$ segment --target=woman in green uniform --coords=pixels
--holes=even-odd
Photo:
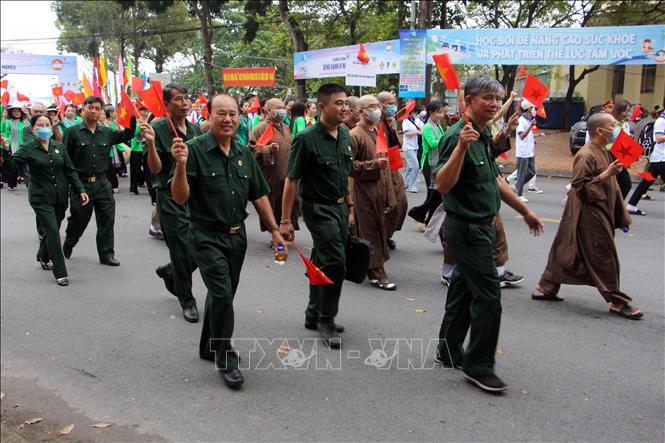
[[[306,109],[306,104],[302,102],[298,101],[292,106],[291,111],[291,119],[290,128],[292,132],[292,137],[294,137],[300,132],[307,128],[307,123],[305,119]]]
[[[72,191],[79,193],[83,205],[87,204],[89,199],[63,144],[52,139],[53,131],[50,119],[45,115],[34,115],[30,122],[36,139],[24,145],[10,158],[9,167],[14,168],[27,165],[30,169],[31,177],[28,189],[28,200],[36,215],[36,222],[40,243],[37,258],[43,270],[52,270],[58,285],[68,286],[68,277],[61,245],[59,230],[68,205],[68,192],[71,185]]]
[[[23,130],[28,125],[27,116],[18,103],[15,103],[7,108],[7,119],[3,119],[1,127],[1,132],[3,137],[9,140],[7,149],[3,149],[2,154],[5,162],[11,154],[16,152],[23,143]],[[2,181],[7,183],[10,191],[15,190],[18,180],[18,176],[23,176],[26,174],[20,169],[15,169],[11,171],[7,168],[3,168],[2,177]]]

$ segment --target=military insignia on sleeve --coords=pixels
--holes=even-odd
[[[242,166],[243,162],[242,164],[242,160],[238,160],[238,165],[241,166]]]
[[[57,149],[55,149],[55,153],[58,154],[61,152]]]

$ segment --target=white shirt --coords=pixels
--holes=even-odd
[[[650,158],[651,163],[659,162],[665,162],[665,141],[660,143],[655,143]],[[655,121],[653,129],[654,133],[654,142],[657,134],[664,135],[665,133],[665,111]]]
[[[405,135],[403,138],[402,150],[419,150],[417,135],[407,136]],[[408,132],[417,131],[419,128],[412,122],[408,118],[402,121],[402,129],[404,135]]]
[[[523,158],[530,158],[535,156],[535,144],[533,130],[529,131],[528,135],[523,140],[520,135],[531,127],[531,120],[523,115],[519,118],[517,130],[516,131],[517,134],[516,139],[516,157]]]

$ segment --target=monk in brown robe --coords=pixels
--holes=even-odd
[[[347,99],[349,106],[349,110],[345,119],[340,125],[346,128],[350,132],[358,124],[360,120],[358,104],[359,98],[355,96],[348,96]]]
[[[389,258],[385,218],[387,213],[395,207],[395,200],[390,176],[389,161],[386,154],[376,154],[377,129],[376,124],[380,122],[381,116],[381,106],[378,100],[372,95],[367,95],[359,98],[360,124],[351,130],[352,148],[354,156],[353,180],[353,196],[355,207],[355,230],[358,236],[368,241],[373,245],[374,253],[370,259],[368,274],[371,284],[375,287],[385,290],[396,290],[396,285],[388,280],[384,265]]]
[[[403,178],[399,170],[390,171],[391,182],[396,201],[394,209],[387,214],[385,219],[386,229],[386,233],[390,249],[395,249],[396,245],[392,238],[395,232],[400,230],[407,214],[408,205]],[[397,110],[397,99],[391,92],[383,91],[376,96],[382,105],[382,120],[386,129],[388,147],[398,146],[401,148],[400,142],[394,127],[395,119],[395,114]]]
[[[604,145],[612,142],[612,132],[615,126],[615,118],[609,113],[598,113],[590,117],[587,123],[587,129],[592,139],[577,154],[574,161],[571,188],[557,233],[551,248],[547,265],[532,297],[537,300],[558,301],[564,300],[557,295],[561,284],[588,285],[596,287],[610,307],[610,312],[629,319],[637,320],[643,317],[643,313],[631,305],[632,299],[619,288],[619,262],[614,241],[614,229],[627,229],[632,222],[626,210],[616,177],[624,166],[617,160],[612,163]]]
[[[274,214],[275,220],[281,221],[281,214],[282,198],[285,182],[289,154],[292,142],[291,130],[283,121],[286,115],[286,109],[283,101],[277,98],[273,98],[266,101],[264,107],[265,119],[260,122],[252,131],[249,138],[248,145],[253,151],[258,164],[270,188],[268,196]],[[274,137],[264,146],[257,146],[257,142],[269,125],[273,125],[274,131]],[[299,211],[297,199],[291,214],[291,222],[295,230],[299,229],[298,223]],[[260,226],[261,231],[268,231],[262,220]]]

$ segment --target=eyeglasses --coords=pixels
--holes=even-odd
[[[381,109],[381,105],[379,104],[373,104],[363,108],[361,109],[369,109],[373,111],[374,110]]]

